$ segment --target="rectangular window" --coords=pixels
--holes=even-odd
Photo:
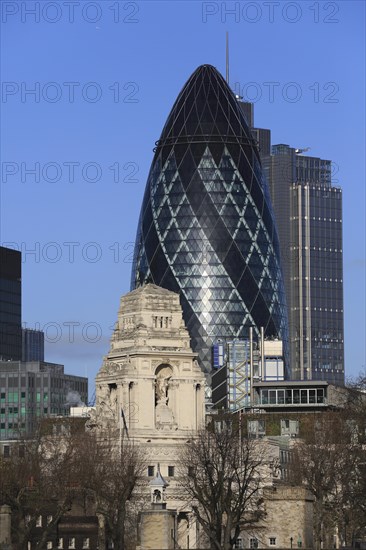
[[[276,391],[274,390],[270,390],[269,393],[269,403],[272,404],[276,404]]]
[[[76,548],[75,543],[75,538],[73,537],[69,539],[69,543],[68,548],[70,549],[74,549]]]
[[[36,523],[36,527],[42,527],[42,517],[41,515],[37,517]]]
[[[324,401],[324,390],[322,389],[317,389],[317,403],[323,403]]]
[[[237,549],[243,549],[243,540],[240,538],[239,538],[235,540],[235,543],[234,548]]]
[[[168,476],[170,477],[174,477],[174,466],[168,466]]]
[[[277,403],[280,404],[284,404],[284,390],[278,390],[277,393]]]
[[[276,545],[276,538],[274,537],[270,537],[269,540],[269,544],[273,546],[274,545]]]
[[[58,540],[58,544],[57,547],[58,549],[62,549],[64,548],[63,543],[63,538],[59,538]]]
[[[150,466],[152,465],[148,466],[148,477],[154,477],[154,468],[155,470],[154,466]]]
[[[4,458],[6,458],[10,457],[10,446],[8,445],[4,445],[3,448],[3,454]]]
[[[53,548],[52,541],[48,541],[47,544],[47,550],[51,549]]]
[[[89,549],[90,547],[90,543],[89,538],[85,538],[84,537],[83,542],[82,548],[85,549]]]
[[[255,549],[258,548],[258,540],[255,538],[250,538],[250,547],[251,549]]]
[[[264,404],[268,404],[268,390],[261,390],[261,403]]]

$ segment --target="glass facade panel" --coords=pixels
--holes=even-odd
[[[258,336],[263,325],[266,336],[282,339],[287,368],[288,342],[287,313],[280,264],[278,240],[267,183],[262,172],[258,150],[237,100],[221,75],[211,66],[203,65],[193,73],[176,100],[157,144],[145,192],[138,226],[131,280],[131,290],[148,281],[180,293],[184,319],[191,336],[192,349],[199,353],[200,365],[207,371],[211,371],[213,343],[218,340],[248,339],[250,325]]]
[[[344,384],[343,284],[342,217],[342,189],[332,186],[332,165],[330,161],[299,154],[294,148],[284,144],[272,146],[272,155],[267,155],[263,160],[270,183],[283,260],[284,281],[289,312],[291,372],[291,379],[325,380],[333,384]]]
[[[21,360],[22,347],[21,344],[21,253],[4,247],[0,247],[0,360]]]
[[[324,403],[324,390],[322,389],[317,389],[317,403]]]
[[[261,390],[261,403],[264,404],[268,404],[268,390]]]

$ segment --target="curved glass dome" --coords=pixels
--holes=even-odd
[[[287,317],[279,254],[279,246],[268,188],[263,175],[258,150],[236,98],[219,72],[211,65],[202,65],[192,74],[180,93],[169,115],[156,148],[146,187],[138,226],[131,280],[131,290],[148,281],[180,293],[185,323],[190,333],[193,350],[198,352],[201,365],[207,373],[212,368],[211,345],[219,339],[247,338],[250,325],[259,336],[260,327],[264,326],[265,336],[282,338],[287,355]]]

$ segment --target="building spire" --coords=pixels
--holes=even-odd
[[[226,32],[226,81],[229,86],[229,34],[227,30]]]

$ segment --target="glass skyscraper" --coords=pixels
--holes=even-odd
[[[137,232],[131,282],[131,290],[148,281],[180,293],[185,323],[190,333],[193,350],[199,352],[199,361],[205,371],[210,371],[212,363],[212,344],[218,340],[226,341],[236,338],[248,338],[249,326],[259,336],[260,327],[264,327],[265,336],[283,339],[285,352],[287,356],[288,328],[284,290],[280,265],[279,245],[268,187],[263,174],[258,149],[239,104],[226,82],[214,67],[203,64],[191,75],[174,104],[156,146],[143,201]]]
[[[291,359],[291,375],[292,379],[325,380],[331,383],[344,385],[343,267],[342,232],[342,191],[339,187],[332,185],[332,170],[331,161],[303,155],[303,150],[296,149],[284,144],[272,146],[272,155],[263,158],[263,163],[267,171],[282,251],[282,263],[289,315],[290,355]]]

